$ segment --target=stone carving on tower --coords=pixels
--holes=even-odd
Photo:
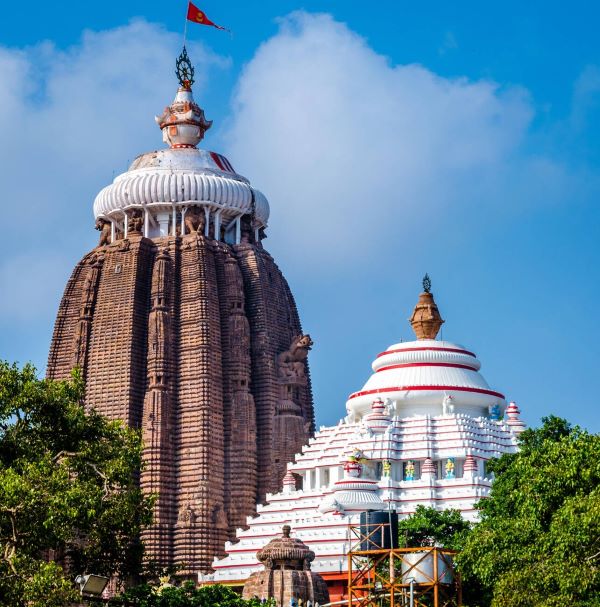
[[[279,376],[285,383],[296,383],[305,384],[307,380],[306,371],[306,362],[308,355],[313,343],[309,335],[299,335],[294,338],[289,348],[283,352],[278,357],[278,370]]]
[[[139,477],[143,490],[157,495],[154,525],[143,534],[148,556],[162,566],[177,566],[186,575],[209,570],[214,557],[223,554],[224,546],[270,492],[279,491],[290,456],[301,450],[315,428],[307,354],[313,341],[303,334],[294,299],[282,272],[259,241],[270,218],[268,200],[219,153],[195,148],[210,125],[192,95],[193,69],[185,52],[178,60],[179,88],[174,101],[157,120],[169,148],[139,155],[128,170],[100,192],[94,203],[95,222],[101,233],[99,247],[78,263],[69,279],[57,315],[47,368],[48,378],[67,378],[74,366],[79,366],[86,381],[85,406],[142,429],[145,465]]]
[[[204,211],[200,208],[196,206],[189,206],[184,216],[185,233],[188,234],[195,233],[204,234],[206,222],[206,216]]]
[[[143,224],[143,216],[141,210],[137,209],[133,209],[128,215],[128,232],[138,234],[142,232]]]
[[[277,471],[281,478],[285,475],[286,464],[294,458],[295,453],[290,445],[298,442],[298,437],[313,431],[311,421],[307,419],[306,412],[303,408],[303,398],[309,381],[306,361],[313,342],[309,335],[301,335],[294,337],[289,347],[277,356],[277,371],[280,388],[279,400],[275,412],[275,434],[277,442],[278,461],[274,462]]]
[[[95,223],[96,230],[100,231],[100,236],[98,246],[103,246],[109,244],[111,240],[111,223],[102,218],[98,218]]]

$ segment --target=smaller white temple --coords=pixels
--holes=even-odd
[[[227,557],[213,562],[214,581],[229,583],[245,580],[260,567],[255,553],[276,536],[284,523],[292,526],[298,538],[310,545],[316,554],[313,569],[329,581],[331,599],[341,596],[350,545],[349,524],[357,524],[361,511],[395,509],[401,517],[412,514],[419,504],[441,510],[451,508],[460,510],[466,519],[473,520],[477,517],[476,503],[489,494],[492,480],[486,470],[487,460],[517,449],[517,436],[525,427],[515,403],[507,404],[504,395],[492,389],[479,372],[481,365],[475,354],[461,345],[436,339],[442,320],[430,290],[430,282],[426,275],[422,294],[410,320],[418,340],[394,344],[378,355],[372,365],[373,373],[361,390],[350,395],[346,404],[346,416],[335,426],[322,428],[288,467],[280,494],[267,495],[266,503],[258,506],[256,517],[247,519],[247,528],[237,530],[237,541],[226,545]]]

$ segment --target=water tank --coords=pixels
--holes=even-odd
[[[361,512],[360,519],[360,528],[361,538],[369,537],[366,539],[361,540],[361,550],[366,550],[389,549],[398,547],[398,515],[396,511],[370,511]],[[383,528],[379,525],[385,525]]]
[[[436,551],[419,551],[403,554],[402,569],[402,579],[403,583],[409,583],[411,578],[418,584],[427,584],[435,581],[434,558],[434,554],[437,555],[437,579],[440,584],[449,585],[454,582],[453,561],[451,555],[443,555]]]

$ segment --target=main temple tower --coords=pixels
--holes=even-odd
[[[215,556],[223,554],[224,545],[269,492],[278,491],[288,463],[315,430],[307,354],[313,342],[302,331],[294,300],[284,276],[262,244],[269,217],[269,202],[220,154],[195,148],[211,125],[192,97],[193,69],[185,49],[176,64],[180,85],[173,103],[156,119],[168,148],[139,155],[128,170],[100,192],[94,203],[95,226],[100,232],[100,243],[76,265],[60,303],[49,355],[47,375],[51,379],[67,378],[74,367],[80,368],[86,381],[86,406],[143,430],[145,464],[140,481],[145,491],[157,494],[155,521],[144,537],[149,557],[164,565],[179,565],[184,572],[207,571]]]

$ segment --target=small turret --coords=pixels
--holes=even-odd
[[[520,410],[515,402],[510,402],[506,410],[505,415],[507,425],[511,428],[512,432],[517,435],[524,431],[526,429],[526,425],[520,418]]]

